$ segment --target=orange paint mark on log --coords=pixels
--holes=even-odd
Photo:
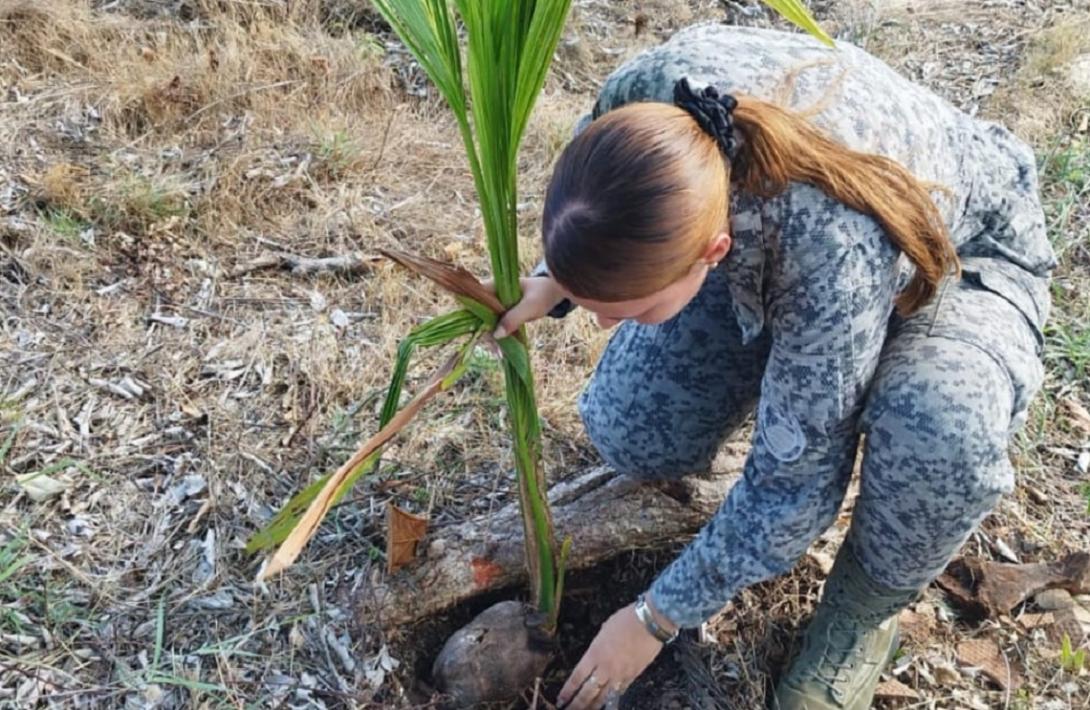
[[[479,557],[474,557],[471,561],[474,583],[478,587],[485,587],[490,586],[492,582],[502,575],[502,567],[495,563],[485,558]]]

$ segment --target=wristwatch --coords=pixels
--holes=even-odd
[[[547,315],[553,318],[562,318],[569,314],[576,307],[569,299],[565,298],[550,310]],[[531,273],[531,277],[541,277],[550,276],[546,263],[543,259]]]
[[[654,617],[648,605],[644,594],[640,594],[637,598],[634,609],[637,617],[645,627],[651,635],[664,644],[668,644],[674,641],[678,636],[680,628],[671,633],[667,631],[655,621]]]

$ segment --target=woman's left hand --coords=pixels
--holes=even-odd
[[[567,710],[591,710],[600,708],[609,701],[615,701],[655,658],[663,646],[662,642],[653,637],[636,616],[633,605],[628,605],[615,613],[605,622],[558,695],[558,706]]]

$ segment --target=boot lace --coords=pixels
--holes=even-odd
[[[841,701],[850,691],[853,679],[858,678],[856,668],[877,665],[877,661],[866,659],[864,652],[864,638],[868,631],[877,627],[881,620],[873,619],[848,621],[845,615],[834,613],[829,620],[825,635],[821,661],[813,670],[812,678],[827,687],[834,698]]]

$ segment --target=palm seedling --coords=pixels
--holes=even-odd
[[[374,0],[375,5],[427,74],[452,111],[461,135],[478,195],[492,269],[494,294],[466,271],[434,261],[392,251],[385,254],[407,268],[429,278],[454,295],[461,307],[418,326],[402,341],[376,433],[337,471],[318,480],[294,497],[248,545],[250,552],[281,545],[261,572],[267,578],[291,564],[317,528],[326,512],[344,497],[353,484],[376,466],[382,447],[435,395],[452,387],[466,368],[467,355],[494,329],[498,315],[520,299],[517,224],[517,160],[519,147],[565,22],[571,0]],[[532,606],[547,635],[555,630],[569,540],[558,546],[548,506],[540,443],[541,436],[528,349],[523,329],[499,341],[524,531]],[[460,340],[459,347],[413,399],[398,409],[409,360],[415,348],[444,345]],[[770,5],[807,30],[821,32],[799,0],[766,0]]]

